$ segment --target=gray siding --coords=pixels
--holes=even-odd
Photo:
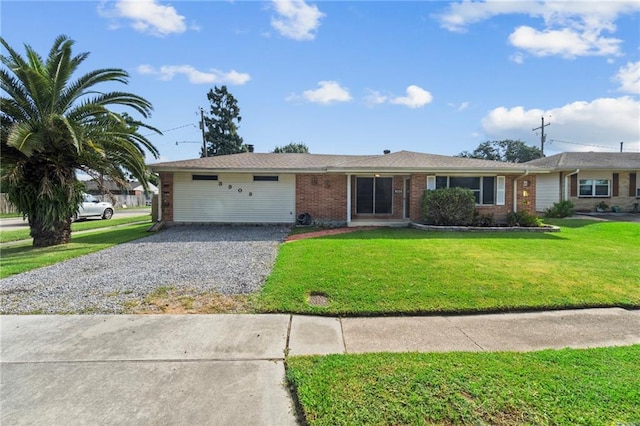
[[[536,178],[536,211],[541,212],[550,207],[556,202],[560,202],[560,178],[559,173],[553,173],[549,174],[538,174]]]

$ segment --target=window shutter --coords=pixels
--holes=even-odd
[[[612,195],[613,197],[617,197],[619,194],[619,174],[617,173],[613,173],[612,188]]]
[[[630,197],[634,197],[636,196],[636,192],[637,174],[635,173],[630,173],[629,178],[629,195]]]
[[[496,183],[497,181],[496,196],[496,205],[505,205],[505,176],[497,176]]]
[[[427,190],[435,190],[436,188],[436,177],[434,176],[427,176]]]
[[[577,195],[578,178],[577,174],[575,174],[571,176],[570,187],[570,196],[572,197],[576,197]]]

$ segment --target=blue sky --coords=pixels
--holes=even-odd
[[[200,106],[208,110],[207,92],[215,86],[225,84],[238,101],[242,117],[239,134],[260,153],[293,142],[304,142],[314,154],[379,154],[385,149],[454,155],[487,140],[518,139],[539,147],[540,135],[532,130],[546,117],[546,155],[564,151],[618,151],[622,140],[626,151],[640,152],[640,3],[636,1],[532,1],[445,2],[231,1],[177,1],[143,0],[44,2],[4,0],[0,6],[2,37],[23,53],[22,43],[30,44],[45,56],[57,34],[66,34],[76,41],[76,52],[92,52],[82,71],[105,67],[120,67],[131,73],[127,90],[146,97],[154,104],[154,113],[148,123],[164,131],[164,136],[150,136],[165,162],[198,157],[200,144],[187,142],[202,141],[198,124]]]

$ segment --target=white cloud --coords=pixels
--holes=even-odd
[[[115,20],[124,18],[131,21],[130,24],[136,31],[162,37],[174,33],[182,33],[186,31],[185,17],[179,14],[173,6],[167,6],[159,4],[156,0],[117,0],[112,7],[107,7],[104,1],[98,5],[98,12],[101,16]],[[110,29],[115,29],[119,27],[116,21],[109,24]]]
[[[574,58],[578,56],[606,56],[611,55],[615,56],[619,55],[619,47],[621,40],[613,38],[600,37],[596,34],[591,32],[582,32],[569,28],[564,28],[560,30],[551,30],[547,29],[540,31],[528,26],[519,26],[509,37],[509,41],[513,46],[527,51],[536,56],[549,56],[556,55],[568,58]]]
[[[418,108],[423,106],[429,103],[433,100],[431,93],[415,85],[409,85],[406,90],[406,96],[392,98],[388,101],[394,104],[404,105],[410,108]]]
[[[458,111],[462,111],[466,110],[469,106],[469,102],[465,101],[460,104],[457,109]]]
[[[539,137],[531,130],[541,125],[541,117],[544,116],[547,123],[552,124],[544,129],[552,151],[588,151],[607,148],[597,148],[605,146],[617,151],[621,140],[628,146],[640,146],[640,127],[637,120],[640,115],[640,102],[627,96],[618,98],[599,98],[590,102],[579,101],[547,110],[529,109],[519,106],[510,108],[499,107],[492,110],[482,119],[482,128],[488,137],[494,139],[518,139],[535,143],[539,141]],[[575,142],[582,145],[564,144],[552,140]]]
[[[384,95],[378,91],[370,89],[367,89],[367,94],[364,98],[364,102],[366,106],[371,107],[387,102],[388,96]]]
[[[348,89],[342,87],[335,81],[320,81],[318,84],[319,88],[314,90],[307,90],[303,92],[302,97],[305,100],[309,102],[323,104],[331,104],[337,102],[347,102],[353,100],[348,90]],[[300,98],[298,95],[292,95],[287,98],[287,100],[294,100]]]
[[[311,40],[315,38],[315,33],[320,24],[320,19],[326,16],[314,5],[308,5],[302,0],[273,0],[273,6],[279,16],[271,18],[271,26],[275,29],[282,35],[295,40]]]
[[[512,55],[511,55],[509,59],[513,62],[520,65],[524,63],[524,56],[521,52],[517,52]]]
[[[640,95],[640,61],[636,62],[629,62],[624,66],[620,68],[618,72],[613,78],[613,80],[620,83],[619,91],[631,94]]]
[[[444,13],[435,15],[435,17],[440,23],[441,27],[453,32],[466,32],[469,25],[483,21],[502,14],[532,13],[541,9],[540,5],[536,2],[528,1],[495,1],[475,2],[463,1],[449,4],[448,10]]]
[[[543,20],[541,28],[534,28],[527,26],[516,28],[508,38],[512,45],[525,50],[537,56],[558,55],[569,58],[588,55],[613,56],[620,56],[620,40],[603,35],[604,32],[612,33],[616,31],[615,21],[620,15],[640,12],[640,3],[636,0],[602,1],[499,1],[491,0],[489,1],[464,1],[450,4],[445,12],[436,16],[442,27],[455,32],[465,32],[470,25],[499,15],[522,14]]]
[[[459,112],[466,110],[469,106],[469,102],[466,101],[459,104],[457,104],[452,102],[448,103],[448,106],[455,109]]]
[[[157,69],[147,64],[144,64],[137,67],[138,73],[145,75],[156,75],[160,80],[167,81],[172,80],[175,75],[180,74],[186,75],[190,83],[195,84],[214,84],[218,83],[222,84],[243,85],[251,79],[250,75],[246,73],[240,73],[234,70],[228,72],[224,72],[216,69],[212,69],[206,72],[200,71],[189,65],[164,65]]]

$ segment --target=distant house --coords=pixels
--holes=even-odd
[[[94,195],[100,195],[107,191],[114,195],[132,195],[139,196],[145,194],[144,187],[137,181],[127,182],[126,187],[123,187],[112,181],[108,180],[104,181],[103,185],[104,191],[95,180],[85,181],[85,184],[87,193]],[[149,183],[149,193],[158,194],[159,190],[155,185]]]
[[[244,153],[153,164],[150,169],[159,174],[161,182],[160,200],[161,220],[171,223],[205,222],[210,223],[295,223],[298,216],[307,214],[317,223],[355,226],[373,224],[405,223],[421,220],[421,202],[425,190],[446,187],[464,187],[473,191],[478,210],[483,213],[493,213],[496,220],[504,220],[508,212],[516,210],[535,211],[535,184],[538,173],[548,173],[545,169],[526,164],[519,164],[401,151],[382,155],[329,155],[293,153]]]
[[[578,211],[593,211],[599,202],[603,201],[611,207],[616,206],[623,211],[633,211],[640,199],[640,182],[638,178],[640,171],[640,153],[571,152],[567,152],[527,162],[526,165],[549,169],[551,173],[538,176],[536,186],[536,211],[541,212],[561,200],[570,200]]]

